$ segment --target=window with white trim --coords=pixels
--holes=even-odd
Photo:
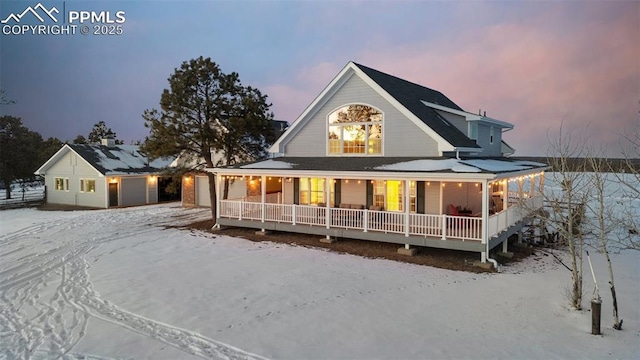
[[[55,188],[55,190],[60,191],[69,191],[69,179],[67,178],[56,177],[54,180]]]
[[[387,180],[385,181],[373,180],[373,205],[382,207],[388,211],[397,211],[401,212],[404,211],[404,196],[405,192],[404,185],[404,181],[398,180]],[[410,201],[409,208],[410,212],[415,213],[416,211],[416,182],[411,180],[410,184],[409,195]]]
[[[362,104],[352,104],[341,107],[329,114],[328,119],[328,147],[327,151],[329,155],[342,155],[346,154],[365,155],[382,155],[382,134],[383,116],[382,112],[370,106]]]
[[[95,193],[96,186],[95,185],[95,179],[80,179],[80,192],[85,193]]]
[[[299,178],[299,204],[310,205],[326,204],[327,200],[325,189],[325,178]],[[330,190],[331,194],[329,196],[331,206],[333,204],[334,192],[335,187],[331,183]]]

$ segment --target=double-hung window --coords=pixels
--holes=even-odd
[[[80,179],[80,192],[85,193],[95,193],[96,186],[95,185],[95,179]]]
[[[55,190],[60,191],[69,191],[69,180],[68,178],[56,177],[54,180],[55,186]]]

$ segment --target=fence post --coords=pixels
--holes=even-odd
[[[243,206],[244,202],[242,201],[241,200],[239,207],[239,220],[242,220],[243,208]]]

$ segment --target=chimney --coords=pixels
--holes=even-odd
[[[115,139],[111,137],[101,138],[101,144],[109,148],[114,148],[115,146]]]
[[[484,111],[484,115],[482,116],[486,117],[486,111]]]

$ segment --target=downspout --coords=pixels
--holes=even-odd
[[[494,267],[498,273],[501,272],[500,269],[498,262],[494,259],[489,257],[489,241],[487,241],[487,255],[486,260],[491,263],[492,263]]]

